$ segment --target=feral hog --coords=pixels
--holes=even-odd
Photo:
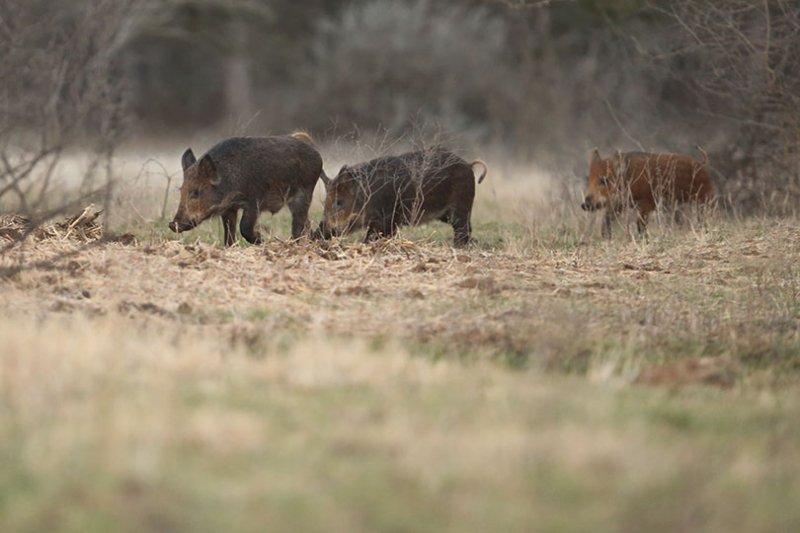
[[[190,230],[212,216],[220,216],[223,221],[225,245],[230,246],[235,242],[238,211],[243,210],[240,226],[242,236],[252,244],[262,243],[261,237],[255,226],[260,213],[264,210],[274,214],[287,204],[292,214],[292,238],[299,238],[308,226],[308,212],[316,183],[322,171],[322,159],[306,133],[297,133],[292,135],[257,138],[231,138],[218,143],[197,161],[190,148],[183,154],[182,163],[184,176],[179,208],[168,228],[177,233]]]
[[[454,245],[466,246],[471,240],[471,213],[475,192],[474,166],[479,165],[485,169],[477,181],[481,183],[487,172],[487,166],[479,160],[469,163],[453,153],[440,149],[433,149],[380,158],[352,166],[344,166],[333,180],[322,178],[326,183],[326,196],[323,219],[315,235],[324,238],[366,227],[365,241],[384,236],[392,236],[399,225],[425,223],[436,219],[451,224],[454,230]]]
[[[617,151],[614,156],[603,160],[595,148],[591,156],[589,178],[582,209],[589,211],[607,208],[602,230],[604,237],[610,237],[612,223],[625,208],[632,207],[637,211],[637,226],[640,233],[645,231],[649,214],[661,203],[675,204],[689,202],[700,204],[712,203],[714,196],[711,181],[707,170],[708,158],[705,152],[700,149],[704,158],[703,163],[686,155],[636,152],[621,153]]]

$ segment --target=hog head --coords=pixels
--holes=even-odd
[[[612,158],[602,159],[597,149],[591,153],[590,164],[590,169],[584,201],[580,208],[586,211],[593,211],[605,208],[615,201],[619,186],[617,176],[621,174],[622,155],[618,150]]]
[[[187,149],[182,158],[182,165],[184,177],[178,210],[174,218],[169,224],[169,228],[174,232],[178,233],[190,230],[212,216],[220,213],[223,196],[219,186],[221,181],[217,173],[216,166],[210,155],[205,154],[198,163],[191,149]]]
[[[335,178],[326,183],[326,197],[324,207],[324,225],[330,229],[341,228],[351,223],[353,218],[360,210],[357,205],[359,184],[354,177],[351,169],[344,165]]]

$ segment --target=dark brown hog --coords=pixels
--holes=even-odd
[[[322,171],[322,159],[306,133],[297,133],[292,135],[257,138],[231,138],[218,143],[197,161],[190,148],[183,154],[182,163],[184,176],[179,208],[168,228],[177,233],[190,230],[212,216],[220,216],[223,221],[225,245],[230,246],[236,241],[236,224],[239,210],[243,211],[240,226],[242,236],[252,244],[262,243],[261,237],[255,226],[260,213],[264,210],[274,214],[287,205],[292,213],[292,238],[299,238],[308,227],[308,212],[316,183]]]
[[[477,181],[481,183],[487,172],[486,164],[478,160],[471,163],[446,150],[434,149],[379,158],[352,166],[344,166],[333,180],[322,178],[326,183],[326,196],[323,220],[315,233],[315,237],[324,238],[366,227],[365,241],[382,236],[392,236],[400,225],[426,223],[435,219],[451,224],[454,230],[454,246],[466,246],[471,240],[471,213],[475,192],[474,166],[479,165],[485,169]]]

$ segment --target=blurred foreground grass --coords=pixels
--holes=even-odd
[[[676,392],[509,370],[486,362],[429,361],[391,343],[378,347],[312,335],[286,349],[271,349],[266,357],[214,330],[175,331],[159,325],[136,325],[123,318],[71,318],[37,321],[5,320],[0,326],[4,342],[0,428],[0,531],[431,531],[794,531],[800,524],[800,449],[800,405],[796,391],[738,390],[726,393],[715,388],[691,387]]]

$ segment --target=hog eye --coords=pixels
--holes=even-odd
[[[335,205],[336,208],[340,209],[344,208],[344,201],[342,200],[337,200],[334,205]]]
[[[200,190],[198,189],[191,191],[188,196],[189,199],[194,199],[199,198],[200,194]]]
[[[608,184],[608,179],[604,177],[599,180],[599,184],[600,186],[604,186]]]

